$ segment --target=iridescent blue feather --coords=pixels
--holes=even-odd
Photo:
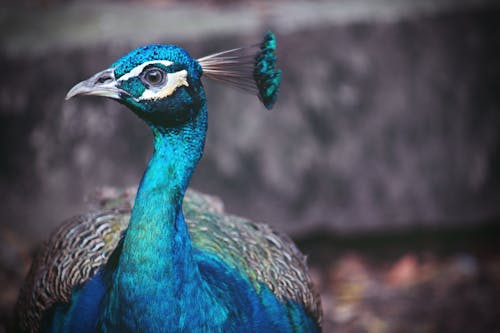
[[[193,172],[203,153],[208,117],[206,98],[200,79],[202,75],[211,75],[241,87],[250,87],[248,78],[266,107],[271,108],[276,101],[281,71],[276,68],[275,36],[269,31],[257,51],[245,56],[236,51],[225,52],[199,60],[191,58],[185,50],[173,45],[152,45],[139,48],[122,57],[109,68],[78,84],[68,93],[68,97],[79,95],[95,95],[113,98],[128,107],[152,129],[154,150],[140,184],[131,212],[117,211],[98,213],[84,223],[81,219],[66,224],[55,234],[53,241],[34,263],[19,302],[21,331],[103,333],[152,332],[320,332],[321,312],[317,295],[313,291],[304,258],[290,240],[266,226],[222,214],[216,214],[199,207],[192,212],[182,203]],[[250,77],[242,72],[240,65],[251,62]]]

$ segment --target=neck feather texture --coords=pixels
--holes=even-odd
[[[118,329],[122,331],[161,331],[167,327],[172,329],[185,327],[189,324],[185,314],[194,309],[210,313],[211,304],[203,304],[203,300],[210,300],[208,287],[202,279],[192,255],[191,242],[182,212],[182,200],[194,169],[202,154],[207,124],[206,107],[204,104],[194,120],[175,128],[160,128],[152,126],[154,137],[154,151],[139,188],[116,271],[113,277],[111,289],[105,311],[104,331]]]

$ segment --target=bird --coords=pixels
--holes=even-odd
[[[320,332],[322,312],[320,298],[312,282],[305,257],[290,238],[267,225],[225,213],[217,199],[188,188],[192,174],[203,154],[208,119],[207,104],[202,78],[206,77],[257,95],[268,110],[276,103],[282,72],[276,65],[276,36],[268,30],[261,43],[220,52],[196,59],[181,47],[171,44],[154,44],[140,47],[121,57],[108,68],[75,85],[67,94],[66,99],[84,95],[110,98],[126,106],[149,126],[153,134],[153,151],[134,198],[117,197],[106,201],[96,210],[78,215],[64,222],[49,238],[35,256],[17,301],[16,314],[19,332]]]

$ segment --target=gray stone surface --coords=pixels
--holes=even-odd
[[[268,26],[278,33],[279,61],[284,73],[281,93],[276,109],[267,113],[257,99],[211,82],[205,82],[209,101],[210,121],[206,153],[192,183],[195,188],[221,196],[227,211],[271,223],[284,231],[294,233],[319,228],[350,232],[422,226],[444,226],[477,222],[500,213],[500,96],[498,92],[500,73],[500,10],[493,1],[375,1],[295,2],[259,3],[246,7],[215,8],[175,7],[70,4],[46,9],[4,10],[0,16],[0,150],[3,157],[0,168],[1,221],[40,238],[63,219],[85,209],[85,195],[100,185],[126,186],[137,183],[150,153],[150,136],[146,127],[123,107],[111,101],[90,98],[64,102],[65,92],[75,83],[106,67],[116,58],[137,45],[152,42],[177,42],[197,56],[254,42]]]

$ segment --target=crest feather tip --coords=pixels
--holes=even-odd
[[[281,76],[281,70],[276,67],[276,39],[274,33],[269,31],[265,34],[261,43],[248,47],[234,49],[217,53],[198,59],[198,61],[203,70],[203,74],[210,78],[230,85],[250,93],[257,95],[267,109],[271,109],[275,103],[278,95]]]
[[[275,52],[276,48],[276,39],[274,33],[268,31],[265,35],[260,47],[260,51],[256,56],[255,60],[254,77],[258,90],[258,95],[261,100],[267,109],[271,109],[275,103],[278,95],[281,76],[281,70],[276,68],[276,56]]]

